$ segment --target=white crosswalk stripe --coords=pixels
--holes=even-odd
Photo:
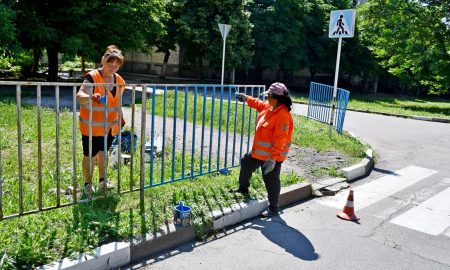
[[[389,221],[395,224],[415,230],[433,235],[448,234],[446,231],[450,226],[450,188],[447,188],[424,202]]]
[[[437,171],[416,166],[409,166],[392,174],[383,177],[363,185],[354,188],[354,199],[355,207],[359,210],[379,201],[408,187],[438,172]],[[333,197],[328,197],[319,201],[319,203],[336,208],[342,208],[346,201],[349,192],[341,192]]]

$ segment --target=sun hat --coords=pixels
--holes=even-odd
[[[268,90],[263,93],[263,95],[273,94],[276,95],[285,96],[289,95],[289,92],[287,88],[283,83],[275,82],[270,86]]]

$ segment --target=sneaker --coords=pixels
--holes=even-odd
[[[101,191],[107,191],[105,190],[110,189],[114,188],[114,185],[108,180],[102,180],[104,181],[100,181],[98,185],[98,190]]]
[[[89,193],[90,191],[92,195],[94,192],[92,188],[91,184],[85,184],[83,189],[81,193],[80,194],[79,193],[80,199],[86,199],[89,195]]]
[[[236,189],[229,189],[229,192],[234,194],[237,193],[241,193],[243,195],[248,195],[248,190],[244,190],[240,188]]]
[[[260,217],[264,218],[268,218],[272,217],[277,216],[279,215],[279,211],[275,211],[268,209],[267,210],[261,213],[260,216]]]

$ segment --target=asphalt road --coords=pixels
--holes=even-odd
[[[359,221],[355,222],[345,221],[337,218],[336,213],[342,210],[348,194],[347,190],[342,191],[334,197],[317,198],[286,208],[281,216],[266,220],[256,218],[225,231],[204,243],[192,242],[128,268],[155,269],[347,269],[450,269],[450,169],[448,165],[450,156],[450,124],[438,123],[365,113],[348,112],[345,122],[344,128],[357,136],[374,150],[376,157],[376,166],[368,177],[351,183],[351,187],[354,191],[355,211]],[[306,105],[296,105],[293,112],[301,114],[306,113]]]

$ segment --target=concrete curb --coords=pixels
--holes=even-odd
[[[97,248],[92,252],[96,255],[81,254],[75,259],[66,259],[36,268],[43,270],[85,270],[112,269],[127,265],[131,263],[137,263],[148,257],[196,239],[196,231],[194,226],[185,227],[177,226],[171,223],[161,227],[159,232],[155,235],[148,234],[134,240],[130,243],[120,242],[115,242],[107,244]],[[251,200],[246,203],[242,202],[234,205],[221,211],[214,211],[210,216],[210,223],[203,229],[207,231],[220,229],[256,217],[267,208],[268,200]],[[281,188],[279,205],[282,207],[304,200],[310,197],[312,193],[311,184],[307,183],[301,183],[286,187]]]
[[[353,165],[349,167],[343,168],[340,170],[344,175],[347,180],[348,181],[352,181],[359,178],[365,176],[373,169],[374,165],[373,157],[373,153],[372,149],[367,149],[365,153],[365,157],[357,164]]]

